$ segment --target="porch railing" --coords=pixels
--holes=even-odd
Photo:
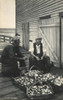
[[[10,36],[0,35],[0,42],[7,42],[11,43],[11,41],[12,37]]]

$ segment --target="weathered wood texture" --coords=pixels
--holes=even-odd
[[[1,35],[10,36],[15,36],[16,29],[12,28],[0,28],[0,33]]]
[[[63,18],[61,18],[61,57],[62,67],[63,65]]]
[[[57,62],[59,66],[59,61],[60,61],[60,31],[59,30],[60,27],[59,27],[60,25],[59,25],[59,22],[60,20],[59,20],[59,17],[56,17],[56,18],[54,17],[55,18],[43,19],[43,20],[40,20],[40,26],[39,26],[41,30],[41,32],[40,32],[40,30],[39,30],[39,36],[42,37],[42,41],[43,41],[43,50],[46,50],[46,54],[50,56],[51,59],[53,62]],[[41,33],[41,34],[40,34]]]
[[[43,17],[42,16],[50,15],[48,14],[53,14],[63,11],[63,0],[18,0],[16,1],[17,3],[17,15],[20,16],[16,18],[19,18],[16,20],[21,21],[19,20],[23,21],[26,20],[24,21],[29,21],[35,18],[36,20],[39,16]]]
[[[42,27],[43,32],[44,30],[45,37],[47,40],[52,50],[52,52],[51,51],[47,44],[45,43],[44,42],[45,47],[44,48],[46,47],[47,53],[51,58],[51,59],[57,62],[61,61],[60,60],[60,41],[59,43],[60,37],[60,24],[59,20],[60,22],[59,16],[59,12],[62,12],[63,10],[63,0],[16,0],[16,10],[17,14],[16,12],[17,17],[16,20],[17,28],[17,32],[21,34],[22,37],[22,23],[26,23],[29,22],[29,40],[33,40],[34,43],[35,38],[42,35],[39,34],[41,34],[40,29],[40,24]],[[46,15],[51,15],[51,18],[49,19],[42,19],[41,23],[39,23],[40,21],[40,17],[44,17],[45,18],[44,16],[48,16]],[[55,60],[56,58],[55,59],[54,55],[58,58],[57,61]],[[52,53],[53,52],[53,55]]]
[[[20,100],[25,98],[25,96],[24,92],[15,86],[13,84],[10,78],[4,77],[0,77],[0,98],[1,100],[6,99],[6,100],[9,99],[13,99],[11,100],[15,99],[18,100],[16,99]],[[0,72],[0,74],[1,74],[1,73]]]
[[[29,50],[29,23],[23,23],[22,26],[22,36],[23,44],[23,48],[26,48],[24,49]]]

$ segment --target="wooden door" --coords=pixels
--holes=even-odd
[[[22,34],[23,42],[23,46],[27,51],[29,48],[29,23],[23,23],[22,26]]]
[[[61,18],[61,64],[63,68],[63,18]]]
[[[60,22],[59,17],[56,18],[54,18],[44,19],[40,20],[39,33],[42,38],[43,46],[43,51],[46,50],[47,55],[50,56],[51,61],[53,61],[55,65],[55,66],[60,67],[60,30],[59,32],[60,29],[59,20]]]

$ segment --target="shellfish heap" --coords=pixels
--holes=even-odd
[[[63,77],[62,76],[54,75],[50,73],[46,73],[46,74],[41,73],[41,71],[36,70],[32,70],[30,71],[23,76],[14,78],[14,81],[22,86],[25,86],[26,90],[26,94],[29,96],[37,96],[48,95],[53,94],[53,90],[51,85],[47,83],[49,82],[47,81],[49,81],[54,84],[58,86],[59,86],[63,85]]]

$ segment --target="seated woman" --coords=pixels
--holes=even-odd
[[[34,65],[35,67],[36,65],[36,69],[40,70],[44,70],[42,71],[47,72],[50,68],[50,58],[48,56],[44,55],[43,54],[43,47],[41,41],[42,39],[41,38],[37,38],[35,42],[34,44],[33,42],[33,51],[31,52],[30,63],[30,67]]]

